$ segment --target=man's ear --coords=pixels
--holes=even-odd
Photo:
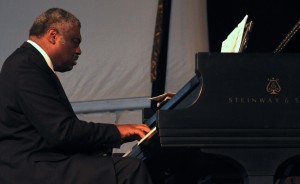
[[[56,43],[58,34],[57,30],[54,28],[50,28],[47,32],[47,37],[49,42],[54,45]]]

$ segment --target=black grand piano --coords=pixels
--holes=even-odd
[[[196,53],[196,59],[195,76],[167,103],[145,122],[150,126],[157,128],[157,133],[150,139],[133,148],[129,155],[135,157],[143,159],[157,172],[153,175],[158,179],[157,183],[193,183],[197,184],[214,183],[266,184],[279,183],[283,183],[285,176],[300,175],[292,172],[297,171],[300,164],[300,59],[300,53],[278,54],[267,53],[237,54],[203,53]]]

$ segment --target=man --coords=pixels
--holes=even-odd
[[[30,30],[29,39],[8,58],[3,65],[0,76],[0,184],[14,183],[23,184],[42,184],[113,184],[117,183],[144,184],[151,183],[150,177],[145,167],[139,160],[131,158],[118,158],[102,155],[107,148],[118,147],[123,143],[138,137],[143,137],[150,129],[144,124],[134,124],[118,125],[87,122],[79,120],[76,116],[55,73],[56,71],[65,72],[73,69],[81,52],[80,46],[81,38],[80,29],[81,25],[79,20],[72,14],[62,9],[52,8],[37,17]]]

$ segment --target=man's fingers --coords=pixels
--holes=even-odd
[[[150,131],[150,128],[146,126],[137,126],[132,129],[134,131],[132,133],[137,135],[141,138],[143,138],[146,134],[147,133]]]
[[[142,131],[147,133],[151,130],[150,129],[147,125],[141,124],[140,124],[135,128],[142,130]]]
[[[150,129],[147,125],[143,124],[123,124],[121,125],[117,125],[117,127],[119,130],[122,139],[133,138],[136,136],[140,137],[138,138],[143,138],[149,131],[150,133]],[[135,139],[137,139],[136,137]]]
[[[144,131],[140,130],[138,130],[137,133],[138,134],[140,138],[142,138],[146,135]]]

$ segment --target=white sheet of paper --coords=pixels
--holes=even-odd
[[[233,31],[228,35],[227,39],[222,42],[221,54],[222,53],[237,53],[239,52],[242,40],[245,26],[248,18],[248,15],[246,15],[243,19]]]

